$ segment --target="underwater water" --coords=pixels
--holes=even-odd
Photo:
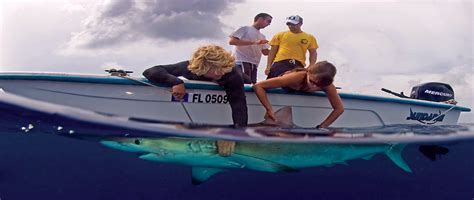
[[[144,153],[122,151],[104,146],[96,140],[68,137],[38,132],[4,130],[0,135],[0,196],[1,200],[19,199],[157,199],[317,199],[474,199],[474,124],[465,124],[453,127],[417,127],[418,134],[434,137],[452,134],[471,135],[460,139],[442,139],[430,142],[407,142],[399,152],[411,171],[404,170],[384,153],[393,149],[388,144],[381,149],[364,149],[368,145],[339,144],[289,144],[291,149],[295,145],[297,149],[303,145],[309,145],[301,150],[314,148],[319,151],[315,156],[320,156],[328,149],[333,148],[334,152],[329,150],[325,153],[334,153],[342,157],[345,153],[355,158],[336,163],[304,168],[291,167],[291,159],[300,154],[296,150],[283,159],[290,159],[285,165],[295,169],[289,171],[267,172],[250,169],[246,166],[242,169],[230,169],[215,175],[198,185],[192,184],[191,165],[151,161],[137,158]],[[412,127],[397,126],[384,129],[380,133],[391,134],[410,131]],[[352,154],[360,150],[377,152],[371,157],[358,157]],[[239,151],[248,151],[253,148],[238,142]],[[259,157],[265,160],[272,160],[276,154],[285,152],[278,153]],[[270,148],[285,149],[285,144],[273,144]],[[362,128],[358,133],[365,133]],[[366,133],[373,132],[366,129]],[[329,160],[337,158],[328,157]]]

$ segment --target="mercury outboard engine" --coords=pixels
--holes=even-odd
[[[430,82],[428,83],[424,83],[417,85],[413,87],[411,93],[410,98],[424,100],[438,102],[444,102],[449,100],[454,99],[454,92],[451,86],[447,84],[438,82]]]

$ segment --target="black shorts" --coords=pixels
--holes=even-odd
[[[247,84],[255,84],[257,79],[257,70],[258,66],[254,64],[246,62],[242,62],[242,63],[237,64],[237,66],[241,67],[243,72],[242,77],[243,75],[244,83]]]
[[[270,69],[270,71],[267,77],[267,79],[274,78],[272,77],[277,77],[286,72],[297,68],[304,68],[304,67],[300,62],[293,59],[288,59],[290,60],[284,60],[276,62],[273,63]]]

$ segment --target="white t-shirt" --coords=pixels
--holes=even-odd
[[[262,54],[261,50],[270,48],[270,45],[266,44],[261,45],[254,45],[234,46],[233,54],[236,58],[236,62],[246,62],[254,64],[258,66],[259,65]],[[240,40],[251,41],[261,40],[266,39],[264,35],[258,30],[252,26],[243,26],[232,33],[229,37],[234,37],[240,39]]]

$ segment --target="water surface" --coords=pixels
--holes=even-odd
[[[474,124],[463,124],[462,126],[436,127],[422,127],[404,126],[380,128],[377,133],[391,135],[401,134],[423,135],[428,137],[451,136],[462,135],[462,137],[446,137],[428,142],[417,141],[407,142],[402,155],[406,163],[411,167],[412,173],[408,173],[398,167],[384,154],[377,154],[371,160],[357,159],[347,161],[347,165],[321,166],[302,169],[297,172],[285,173],[272,173],[241,169],[233,170],[218,174],[198,186],[191,184],[191,170],[189,166],[155,162],[138,159],[137,154],[108,148],[93,140],[83,140],[38,132],[26,132],[20,128],[3,130],[0,135],[1,157],[0,172],[0,199],[191,199],[358,199],[474,199],[474,147],[473,130]],[[374,134],[374,129],[351,130],[352,132]]]

